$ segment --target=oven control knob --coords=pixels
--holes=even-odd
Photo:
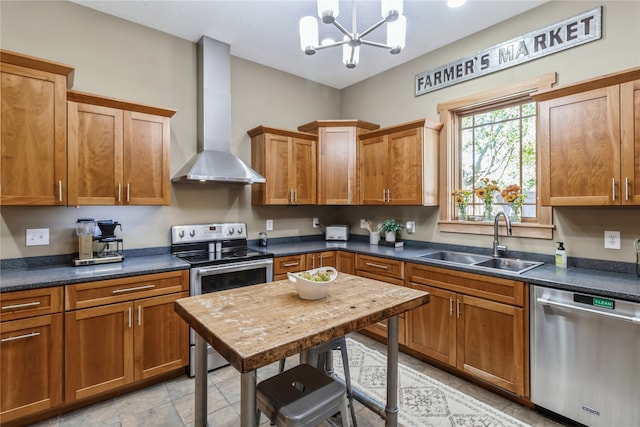
[[[182,238],[183,238],[185,234],[184,230],[180,230],[179,233],[179,237]]]
[[[192,229],[189,234],[190,234],[191,237],[194,237],[196,233],[194,229]]]
[[[242,227],[238,228],[238,234],[242,234],[243,233],[243,229],[241,228]]]
[[[233,229],[235,228],[231,227],[228,230],[228,234],[231,235],[233,235],[235,230]]]

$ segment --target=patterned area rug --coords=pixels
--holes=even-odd
[[[528,427],[529,425],[514,418],[419,372],[399,363],[398,381],[399,422],[405,426],[426,427],[476,426],[487,427]],[[380,402],[386,402],[386,356],[349,338],[347,344],[352,385],[374,397]],[[340,351],[333,351],[335,372],[339,377],[344,378]]]

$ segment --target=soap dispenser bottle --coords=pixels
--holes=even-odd
[[[567,268],[567,257],[565,249],[563,245],[563,242],[557,242],[559,246],[558,247],[555,253],[555,263],[556,267],[563,268]]]

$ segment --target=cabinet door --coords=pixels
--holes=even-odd
[[[430,293],[429,303],[407,313],[407,346],[427,356],[452,366],[456,366],[456,294],[450,291],[414,283],[410,283],[411,288]]]
[[[621,131],[622,145],[621,168],[622,192],[621,199],[623,204],[632,205],[640,205],[640,80],[630,82],[620,85],[621,95],[621,119],[622,133]]]
[[[423,147],[422,128],[393,133],[388,136],[389,151],[388,158],[388,166],[389,170],[386,189],[389,188],[387,199],[387,204],[398,205],[422,205],[423,181],[422,160],[423,162]]]
[[[523,309],[464,295],[458,295],[461,308],[457,324],[457,367],[465,372],[485,381],[522,396],[525,392],[524,383],[525,337]]]
[[[87,397],[131,383],[134,379],[133,360],[133,303],[127,302],[74,311],[65,313],[65,373],[66,377],[65,400],[69,402]]]
[[[356,127],[327,127],[320,129],[318,145],[318,204],[325,205],[347,205],[356,204]]]
[[[274,280],[283,280],[288,278],[287,273],[290,272],[297,272],[302,271],[306,269],[306,255],[291,255],[293,256],[278,257],[274,258]]]
[[[366,205],[377,205],[384,204],[386,200],[388,159],[388,148],[386,136],[379,136],[366,139],[361,139],[359,143],[359,179],[360,203]]]
[[[62,314],[53,314],[0,323],[1,342],[0,347],[0,419],[5,422],[50,408],[62,404],[62,375],[63,371],[62,358]]]
[[[123,162],[124,184],[123,193],[124,203],[134,205],[170,205],[170,169],[169,158],[170,136],[170,118],[137,112],[124,111],[124,149]]]
[[[292,145],[291,153],[293,160],[292,165],[293,169],[292,173],[293,181],[293,204],[299,205],[312,204],[316,204],[316,142],[317,141],[293,137],[291,140]]]
[[[123,112],[119,109],[73,102],[68,102],[68,167],[69,205],[114,205],[122,203],[123,179]]]
[[[556,206],[583,205],[620,205],[620,100],[619,87],[617,85],[541,102],[538,106],[540,162],[541,172],[541,204]]]
[[[64,205],[67,201],[67,167],[66,80],[64,76],[7,64],[1,64],[1,95],[0,142],[1,151],[0,172],[2,190],[0,200],[3,205]]]
[[[307,269],[312,269],[322,267],[330,267],[337,268],[337,264],[336,255],[335,251],[325,251],[321,252],[306,254],[305,264]]]
[[[339,272],[343,272],[349,274],[355,274],[355,254],[348,252],[341,251],[337,251],[337,267],[336,267]]]
[[[290,151],[290,138],[286,136],[267,134],[265,143],[266,147],[265,166],[265,177],[267,181],[265,185],[266,199],[265,204],[287,205],[291,203],[293,186],[291,174],[292,168],[291,163],[292,161]]]
[[[188,348],[188,326],[177,314],[174,309],[174,303],[178,298],[188,297],[188,291],[180,294],[175,294],[145,299],[136,301],[134,305],[135,317],[135,332],[134,351],[135,355],[134,372],[135,381],[144,379],[188,365],[189,361]]]

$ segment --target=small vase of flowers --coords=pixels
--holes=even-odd
[[[458,221],[467,221],[467,207],[471,199],[472,191],[468,190],[457,189],[451,193],[454,199],[454,204],[457,208],[457,213]]]
[[[522,194],[521,188],[518,184],[513,184],[506,187],[502,190],[501,195],[505,203],[509,205],[511,211],[509,216],[512,223],[521,223],[521,212],[526,196],[527,195]]]
[[[479,185],[475,190],[475,194],[479,199],[483,201],[484,205],[483,221],[488,222],[492,222],[494,218],[493,209],[494,197],[494,193],[500,191],[500,189],[497,185],[497,181],[485,177],[480,180]]]
[[[380,232],[385,234],[385,241],[390,242],[395,242],[397,233],[401,232],[403,225],[398,222],[394,219],[386,219],[382,224],[380,228]]]

